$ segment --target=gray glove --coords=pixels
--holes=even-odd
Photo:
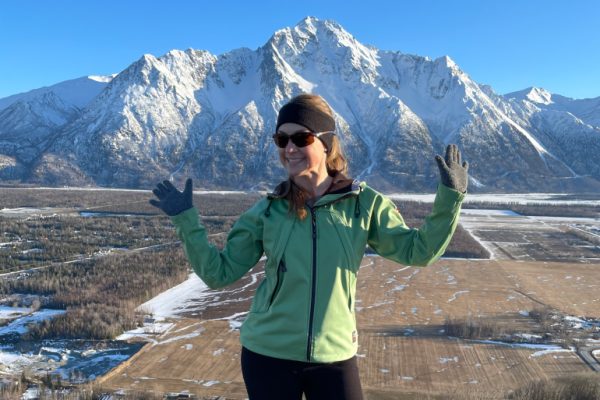
[[[466,192],[468,184],[468,162],[461,162],[461,156],[460,152],[455,144],[451,144],[447,146],[446,151],[445,160],[438,154],[435,158],[440,172],[441,182],[446,186],[462,193]]]
[[[186,180],[184,192],[180,192],[171,182],[166,180],[161,183],[158,183],[153,192],[159,200],[158,201],[154,199],[149,200],[150,204],[160,209],[169,216],[174,216],[193,207],[192,192],[192,179],[189,178]]]

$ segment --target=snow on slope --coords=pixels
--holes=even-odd
[[[472,165],[471,176],[478,187],[526,190],[544,183],[554,183],[544,190],[565,188],[562,178],[600,177],[600,170],[593,161],[599,139],[591,130],[593,122],[599,102],[572,102],[535,87],[515,94],[510,98],[496,95],[491,88],[476,83],[447,56],[436,59],[382,50],[362,44],[335,22],[308,17],[293,27],[279,30],[259,50],[238,49],[217,56],[198,50],[173,50],[160,57],[145,55],[114,78],[73,122],[73,114],[45,115],[19,130],[15,121],[3,135],[14,141],[0,145],[0,153],[26,163],[9,171],[28,171],[30,160],[36,160],[34,176],[59,182],[97,183],[107,185],[144,187],[159,176],[193,176],[205,188],[271,187],[283,176],[270,138],[278,109],[290,97],[301,92],[312,92],[323,95],[334,110],[339,135],[349,156],[352,174],[388,189],[399,188],[430,189],[437,175],[432,158],[451,142],[457,142]],[[24,150],[15,140],[30,131],[40,139]],[[556,116],[541,114],[539,110],[556,112],[560,118],[560,131],[551,125]],[[587,154],[583,160],[573,157],[579,151]],[[108,79],[91,79],[105,83]]]
[[[44,87],[36,89],[23,93],[17,94],[0,99],[0,110],[4,109],[16,102],[20,101],[27,102],[43,96],[51,92],[59,98],[67,105],[79,108],[84,108],[89,102],[92,99],[102,91],[106,86],[117,74],[109,76],[102,76],[92,75],[62,82],[48,87]]]

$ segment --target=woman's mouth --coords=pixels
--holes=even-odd
[[[285,159],[289,162],[287,163],[296,163],[300,162],[304,160],[304,158],[287,158]]]

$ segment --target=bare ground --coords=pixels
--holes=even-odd
[[[401,398],[418,398],[419,394],[446,396],[480,392],[479,398],[500,398],[509,390],[514,390],[534,379],[549,378],[590,370],[573,351],[534,356],[535,350],[481,343],[448,337],[441,331],[446,318],[476,316],[499,321],[525,333],[535,328],[535,322],[522,313],[545,304],[570,314],[600,318],[600,264],[534,262],[518,262],[507,260],[474,261],[464,260],[442,260],[430,267],[421,269],[402,266],[378,257],[366,257],[360,271],[357,304],[357,315],[359,327],[359,365],[364,392],[369,399]],[[176,329],[157,339],[165,344],[148,345],[133,359],[102,379],[102,386],[114,389],[145,389],[163,393],[188,391],[199,396],[222,396],[233,399],[246,398],[239,365],[239,331],[231,329],[227,321],[215,319],[247,310],[247,301],[231,302],[226,310],[207,310],[194,317],[178,320]],[[201,335],[189,338],[184,335],[199,329]]]

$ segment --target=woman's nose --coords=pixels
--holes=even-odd
[[[285,148],[285,152],[293,152],[297,150],[297,148],[294,143],[290,140],[289,140]]]

